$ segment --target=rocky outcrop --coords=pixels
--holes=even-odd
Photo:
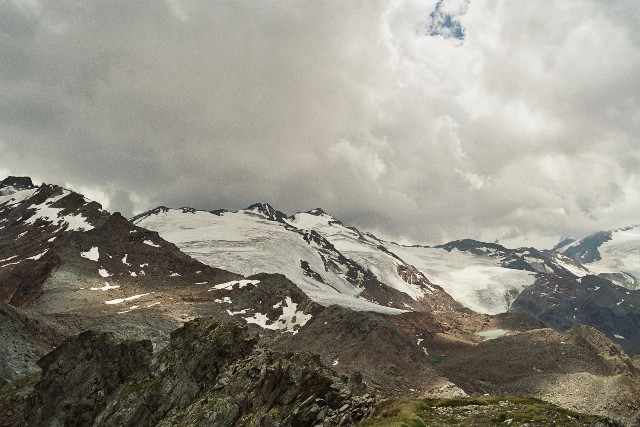
[[[593,326],[624,348],[627,353],[634,354],[640,353],[640,291],[630,290],[613,284],[609,281],[594,275],[585,276],[580,279],[550,275],[542,275],[516,298],[510,308],[510,312],[526,313],[535,317],[556,330],[563,331],[580,324]]]
[[[2,345],[2,351],[0,351],[0,384],[3,380],[13,381],[29,372],[37,370],[36,361],[51,351],[64,340],[65,336],[63,331],[54,324],[36,315],[5,304],[0,303],[0,341]]]
[[[31,189],[35,188],[32,181],[30,177],[25,177],[9,176],[1,181],[0,182],[0,188],[5,187],[12,187],[15,189]]]
[[[258,346],[258,336],[248,334],[246,326],[228,323],[219,323],[211,319],[198,319],[175,331],[168,346],[151,358],[151,345],[149,341],[115,343],[111,334],[86,332],[68,341],[40,361],[44,372],[28,400],[27,425],[96,425],[105,426],[136,425],[183,426],[202,425],[231,426],[329,426],[352,425],[370,413],[375,403],[375,397],[367,393],[360,376],[354,375],[350,378],[338,375],[321,364],[319,357],[303,353],[284,353],[269,351]]]
[[[134,341],[116,342],[112,334],[87,331],[74,338],[68,339],[59,347],[41,359],[39,364],[42,369],[42,375],[28,401],[27,410],[27,426],[55,425],[89,425],[105,406],[110,395],[134,373],[147,364],[152,354],[151,341]]]

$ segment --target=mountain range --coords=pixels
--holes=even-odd
[[[637,367],[640,350],[640,226],[602,232],[575,240],[565,240],[550,250],[515,248],[466,239],[435,246],[401,245],[346,225],[320,208],[288,215],[263,202],[238,211],[159,207],[129,219],[108,211],[79,193],[54,185],[35,186],[28,177],[9,177],[0,182],[0,335],[5,349],[0,355],[0,425],[235,425],[351,425],[370,415],[380,398],[524,395],[539,398],[572,410],[604,416],[635,426],[640,421],[640,372]]]

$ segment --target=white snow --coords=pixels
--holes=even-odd
[[[222,299],[215,299],[214,302],[219,303],[232,303],[232,301],[229,297],[225,297]]]
[[[144,240],[143,243],[150,246],[154,247],[158,247],[159,249],[160,245],[156,244],[152,241],[148,240]]]
[[[407,311],[378,305],[359,297],[361,290],[347,281],[342,271],[325,270],[325,265],[317,250],[306,242],[301,234],[287,229],[280,223],[263,219],[258,216],[242,211],[236,213],[228,212],[218,215],[202,211],[185,214],[180,210],[172,209],[142,219],[136,224],[158,232],[162,238],[175,244],[182,250],[203,263],[247,276],[262,272],[283,274],[292,281],[313,300],[325,306],[336,304],[357,310],[374,311],[395,314]],[[304,260],[308,262],[311,269],[322,276],[324,283],[319,282],[305,275],[298,262],[291,260]],[[336,227],[340,235],[344,234],[343,244],[347,245],[349,241],[357,240],[357,233],[344,227]],[[328,223],[330,219],[309,215],[308,222]],[[359,245],[360,250],[374,250],[373,246]],[[335,246],[340,239],[336,234],[331,241]],[[292,226],[302,228],[301,223],[296,224],[292,222]]]
[[[128,266],[131,266],[131,264],[127,262],[128,254],[125,254],[123,258],[122,259],[122,263]]]
[[[82,252],[81,251],[80,256],[88,259],[92,261],[98,261],[99,257],[99,251],[98,247],[93,247],[86,252]]]
[[[150,295],[152,293],[147,293],[143,294],[135,295],[134,296],[123,298],[106,301],[104,302],[107,304],[111,305],[115,304],[119,304],[123,302],[129,301],[141,298],[142,297]]]
[[[137,274],[134,272],[130,272],[130,276],[133,277],[137,277]]]
[[[563,255],[559,254],[554,257],[555,262],[562,267],[566,269],[573,274],[580,278],[585,276],[591,274],[589,270],[580,266],[576,265],[567,257]]]
[[[25,224],[33,224],[39,219],[54,223],[61,227],[66,226],[66,231],[88,231],[94,228],[94,226],[87,222],[86,218],[80,215],[62,215],[63,208],[54,208],[49,206],[70,194],[69,190],[64,190],[61,194],[57,196],[51,197],[40,204],[31,206],[35,211],[31,217],[25,221]]]
[[[147,308],[159,305],[161,304],[160,302],[157,302],[153,303],[149,305],[147,305]]]
[[[43,252],[37,255],[30,257],[29,257],[25,259],[37,260],[41,258],[43,256],[48,252],[48,249],[45,249]]]
[[[278,319],[270,323],[270,321],[266,315],[261,313],[256,313],[251,317],[245,317],[244,320],[248,323],[253,323],[265,329],[286,331],[295,334],[297,333],[296,327],[302,327],[312,318],[312,314],[306,314],[302,311],[297,311],[297,303],[294,303],[289,296],[287,296],[282,307],[283,312]]]
[[[210,289],[208,290],[210,291],[214,290],[227,289],[231,289],[235,286],[237,285],[239,289],[240,289],[250,284],[253,285],[257,285],[259,282],[259,280],[237,280],[216,285]],[[200,284],[204,284],[208,282],[203,282]]]
[[[534,283],[535,279],[535,273],[501,267],[500,261],[488,256],[482,256],[459,251],[455,249],[450,252],[440,248],[408,247],[395,244],[386,244],[390,250],[425,274],[431,282],[440,286],[457,301],[469,308],[480,313],[495,314],[506,312],[513,301],[522,290]]]
[[[339,359],[337,359],[333,361],[332,366],[335,366],[339,364]]]
[[[17,204],[31,197],[38,189],[32,189],[20,190],[16,191],[16,189],[12,187],[7,187],[0,190],[0,206],[6,205],[7,206],[12,206]]]
[[[172,273],[168,276],[171,277],[177,277],[182,276],[178,273],[174,272],[175,273]]]
[[[14,259],[18,257],[16,254],[15,256],[11,256],[11,257],[0,260],[0,264],[2,262],[8,261]]]
[[[621,335],[615,334],[614,333],[614,337],[618,339],[625,339],[625,337]]]
[[[610,240],[602,244],[598,249],[601,256],[601,260],[584,265],[595,274],[606,273],[622,273],[629,280],[619,280],[615,278],[612,281],[617,284],[632,289],[640,289],[640,226],[636,226],[625,230],[619,230],[613,231]]]
[[[90,290],[94,290],[95,291],[99,290],[101,291],[105,291],[113,289],[117,289],[121,287],[118,285],[111,285],[107,282],[105,282],[104,286],[100,287],[99,288],[95,287],[90,288]]]
[[[416,299],[424,295],[425,291],[415,284],[405,282],[398,273],[399,261],[390,255],[376,248],[379,243],[368,239],[355,231],[335,222],[335,218],[327,214],[315,215],[308,213],[297,213],[293,218],[286,221],[290,224],[304,230],[314,230],[330,241],[338,251],[374,274],[382,282],[399,291],[403,292]],[[426,293],[432,292],[427,288]]]
[[[205,281],[206,282],[198,282],[194,283],[197,285],[201,285],[209,283]]]
[[[135,305],[130,307],[127,310],[118,312],[118,314],[122,314],[130,312],[140,307],[137,305]]]
[[[110,277],[111,275],[106,269],[102,268],[100,268],[99,271],[99,275],[104,278]]]

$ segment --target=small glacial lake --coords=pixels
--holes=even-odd
[[[490,330],[479,332],[475,334],[483,337],[485,341],[495,339],[500,337],[506,334],[510,330],[502,329],[492,329],[494,330]]]

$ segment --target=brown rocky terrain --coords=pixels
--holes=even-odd
[[[133,341],[117,342],[112,334],[88,332],[69,340],[39,362],[44,372],[26,402],[26,425],[95,425],[110,426],[133,425],[243,425],[280,426],[351,425],[368,414],[373,408],[375,397],[367,393],[359,377],[341,377],[321,365],[317,357],[301,353],[277,353],[259,347],[257,337],[248,333],[246,326],[220,323],[210,320],[196,320],[173,332],[167,347],[153,355],[151,341]]]

